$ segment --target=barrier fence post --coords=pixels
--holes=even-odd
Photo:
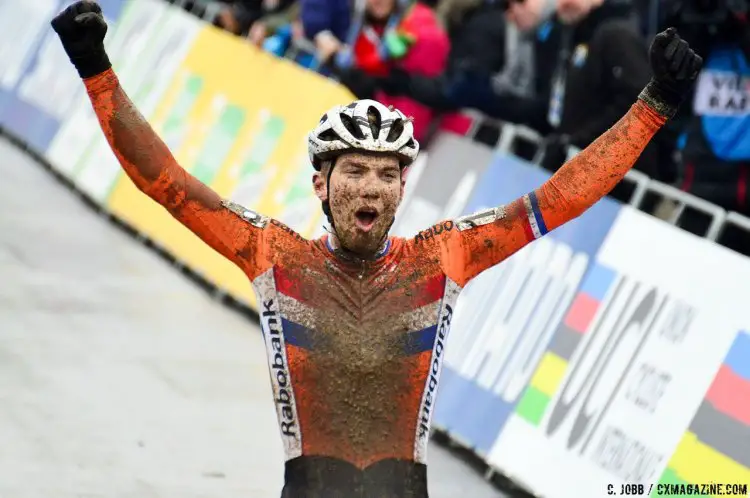
[[[750,218],[749,218],[738,213],[733,211],[728,213],[725,220],[725,224],[732,224],[741,228],[750,233]]]
[[[726,211],[720,207],[707,201],[688,193],[682,191],[674,187],[655,180],[650,180],[647,186],[647,190],[660,194],[665,198],[677,202],[678,206],[670,218],[665,220],[673,225],[677,225],[681,219],[686,207],[690,207],[694,209],[702,212],[712,217],[711,223],[703,236],[710,240],[715,241],[719,234],[726,215]]]

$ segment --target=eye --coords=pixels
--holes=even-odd
[[[385,170],[381,175],[382,178],[387,181],[393,181],[398,180],[399,176],[399,172],[395,170]]]
[[[354,177],[358,177],[362,175],[362,169],[356,167],[346,168],[345,172],[347,176]]]

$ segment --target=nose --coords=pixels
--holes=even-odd
[[[378,198],[380,194],[379,178],[378,178],[377,174],[370,173],[363,178],[360,188],[360,193],[363,198],[374,199]]]

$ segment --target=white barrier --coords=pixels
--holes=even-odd
[[[632,208],[606,198],[578,219],[545,236],[473,282],[459,300],[435,415],[436,426],[483,458],[495,470],[540,496],[556,498],[607,496],[609,486],[644,485],[641,494],[668,490],[671,483],[750,485],[750,314],[744,305],[750,295],[750,259]],[[531,165],[499,153],[479,182],[464,211],[501,203],[541,183],[549,175]]]

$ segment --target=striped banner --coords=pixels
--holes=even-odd
[[[698,484],[709,483],[736,484],[750,484],[750,333],[741,330],[737,335],[711,384],[703,401],[660,479],[660,483],[677,484]],[[651,496],[655,496],[656,486]]]
[[[534,426],[538,426],[543,417],[549,403],[558,390],[566,372],[569,362],[591,326],[602,302],[617,278],[617,274],[612,270],[597,263],[592,266],[564,319],[558,327],[529,384],[516,408],[516,413]]]

